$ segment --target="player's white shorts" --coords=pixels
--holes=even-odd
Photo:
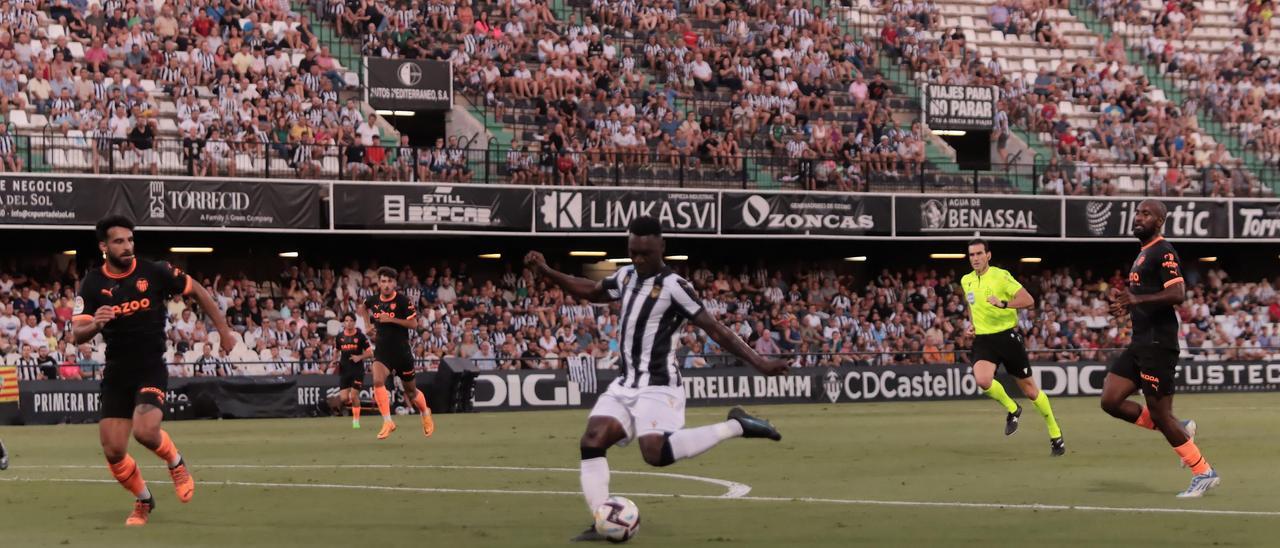
[[[591,417],[602,416],[615,418],[623,427],[627,436],[617,445],[624,446],[637,437],[655,433],[663,434],[683,429],[685,422],[685,394],[682,387],[655,386],[634,388],[624,386],[619,382],[614,382],[598,399],[590,413]]]

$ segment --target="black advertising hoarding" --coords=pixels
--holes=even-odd
[[[765,377],[746,367],[682,370],[683,387],[689,406],[718,406],[781,403],[834,403],[984,399],[967,364],[941,364],[935,365],[857,366],[794,369],[787,376]],[[332,410],[329,400],[338,396],[338,377],[319,374],[315,376],[180,378],[171,379],[165,402],[166,419],[328,416]],[[590,408],[599,396],[572,381],[566,371],[485,371],[476,378],[473,410],[478,411]],[[98,381],[22,381],[18,414],[0,413],[0,423],[45,424],[98,421],[101,411]],[[1247,392],[1280,392],[1280,362],[1184,362],[1178,366],[1177,391],[1183,393]],[[1038,363],[1032,366],[1033,377],[1044,392],[1052,396],[1096,396],[1101,394],[1108,366],[1094,363]],[[598,391],[604,392],[618,374],[617,370],[599,370]],[[418,388],[429,391],[434,374],[418,375]],[[395,413],[410,411],[397,393]],[[371,387],[361,391],[362,400],[372,400]]]
[[[1233,205],[1233,236],[1238,239],[1276,238],[1280,237],[1280,202],[1272,201],[1235,201]]]
[[[434,60],[365,58],[367,73],[366,100],[374,109],[416,111],[423,110],[450,110],[453,104],[453,89],[452,66],[447,62]]]
[[[36,175],[15,174],[0,176],[0,223],[11,224],[92,225],[109,213],[112,202],[105,192],[104,183],[83,178],[55,177]]]
[[[946,235],[971,236],[976,232],[987,235],[1043,237],[1059,237],[1061,228],[1061,200],[1054,199],[972,196],[899,196],[895,197],[897,236],[911,236]]]
[[[536,190],[537,198],[536,232],[584,233],[625,233],[629,222],[636,217],[647,215],[658,218],[667,233],[714,234],[718,231],[720,217],[718,213],[719,193],[712,191],[613,189],[540,189]]]
[[[993,130],[997,96],[995,87],[987,86],[975,86],[926,84],[924,100],[922,102],[922,119],[929,128],[937,130]]]
[[[98,184],[114,195],[113,212],[130,211],[136,223],[145,226],[223,227],[313,229],[322,228],[320,190],[316,184],[275,182],[228,181],[213,179],[190,180],[153,178],[109,181]]]
[[[767,194],[726,192],[723,196],[721,216],[722,231],[726,234],[827,235],[849,236],[872,235],[886,236],[892,233],[892,197],[882,196],[842,194],[788,193]]]
[[[465,185],[446,186],[401,184],[397,185],[354,184],[334,183],[334,224],[337,229],[404,229],[505,231],[528,232],[532,230],[533,189],[529,188]]]
[[[1144,198],[1118,199],[1098,198],[1094,199],[1066,199],[1066,236],[1074,238],[1132,238],[1132,226],[1137,208]],[[1169,210],[1163,233],[1166,237],[1187,239],[1202,238],[1229,238],[1228,204],[1224,201],[1200,200],[1174,200],[1166,199],[1162,201]]]
[[[832,368],[797,368],[787,376],[765,377],[746,367],[681,370],[683,386],[689,406],[753,405],[771,403],[833,403],[980,399],[984,397],[967,364],[930,365],[858,366],[848,365]],[[596,399],[596,393],[580,393],[576,383],[571,383],[564,371],[506,371],[484,373],[477,377],[474,410],[523,410],[591,407]],[[1280,362],[1231,363],[1219,362],[1186,362],[1178,366],[1177,383],[1179,393],[1280,391]],[[1101,394],[1107,371],[1106,364],[1074,363],[1036,363],[1031,369],[1039,387],[1051,396],[1096,396]],[[600,370],[598,384],[600,393],[618,376],[617,370]]]
[[[23,224],[92,225],[111,212],[128,215],[140,226],[225,227],[313,229],[322,228],[320,190],[319,185],[302,183],[234,181],[211,179],[132,178],[96,179],[32,175],[0,177],[0,224]]]

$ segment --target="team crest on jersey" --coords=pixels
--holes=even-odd
[[[1145,261],[1146,256],[1144,255],[1139,255],[1139,256],[1136,261],[1135,266],[1141,266]]]
[[[966,294],[967,299],[970,304],[975,304],[976,302],[976,297],[974,292],[971,291]]]
[[[390,310],[394,311],[396,308],[396,304],[394,303],[393,302],[390,306]]]
[[[149,286],[149,282],[144,278],[139,278],[136,282],[135,286],[140,293],[146,292]]]

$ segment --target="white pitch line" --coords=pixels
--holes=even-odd
[[[1174,508],[1113,507],[1040,504],[1017,504],[921,501],[895,501],[889,500],[743,496],[730,499],[724,496],[706,495],[681,495],[665,493],[614,493],[623,496],[654,498],[673,498],[703,500],[736,500],[756,502],[788,502],[857,505],[976,509],[1034,510],[1139,513],[1153,513],[1263,517],[1280,517],[1280,511],[1214,510],[1208,509]],[[398,487],[342,484],[305,484],[224,481],[201,483],[213,485],[277,488],[315,488],[422,493],[540,495],[581,497],[581,493],[576,491],[553,491]],[[0,481],[19,482],[97,483],[117,483],[107,479],[84,479],[0,477]]]
[[[508,471],[535,472],[581,472],[578,468],[494,466],[438,465],[347,464],[303,465],[214,464],[212,465],[193,465],[192,470],[209,469],[327,469],[331,468],[344,469],[430,469]],[[749,485],[731,481],[692,475],[660,472],[638,471],[616,471],[612,474],[678,479],[706,483],[726,488],[726,492],[713,498],[740,498],[752,491]],[[16,469],[100,469],[100,465],[32,465],[12,467]],[[148,465],[141,468],[165,468],[161,465]]]

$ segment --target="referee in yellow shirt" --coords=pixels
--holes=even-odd
[[[1023,339],[1017,328],[1018,316],[1017,309],[1033,307],[1034,299],[1008,271],[990,265],[991,253],[989,243],[982,239],[974,239],[968,243],[968,258],[974,271],[964,276],[961,283],[969,309],[975,335],[972,347],[974,377],[986,395],[1000,403],[1007,411],[1005,434],[1010,435],[1017,431],[1022,408],[1009,397],[1001,383],[994,378],[997,367],[1002,364],[1008,373],[1016,378],[1020,388],[1044,418],[1051,441],[1051,456],[1065,455],[1065,444],[1047,395],[1040,391],[1031,375],[1031,370]]]

